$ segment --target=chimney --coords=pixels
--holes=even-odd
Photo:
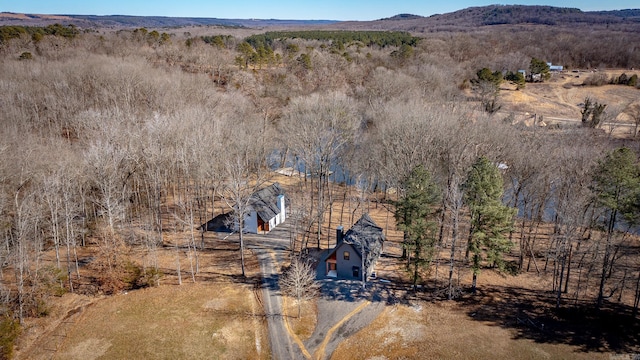
[[[282,195],[278,195],[277,200],[277,206],[280,212],[279,214],[281,223],[285,221],[286,219],[286,215],[285,200],[284,195],[280,194]]]
[[[338,226],[336,230],[336,244],[338,244],[341,242],[342,242],[344,235],[344,229],[342,225],[340,226]]]

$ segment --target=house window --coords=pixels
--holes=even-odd
[[[359,272],[360,268],[356,266],[353,266],[352,269],[352,273],[354,278],[359,278]]]
[[[343,256],[344,260],[349,260],[350,258],[350,253],[348,251],[344,251]]]
[[[336,264],[337,263],[329,263],[329,270],[332,271],[330,270],[335,270],[337,269]]]

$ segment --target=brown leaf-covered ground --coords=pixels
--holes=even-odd
[[[383,194],[364,194],[348,187],[334,186],[335,199],[330,229],[326,218],[320,247],[333,246],[336,226],[343,225],[347,228],[367,211],[387,235],[384,253],[377,267],[378,278],[391,281],[395,298],[371,324],[355,334],[345,337],[332,356],[337,359],[370,358],[376,359],[481,358],[606,358],[608,354],[639,352],[638,323],[627,316],[632,294],[627,292],[619,303],[613,301],[599,313],[583,294],[574,308],[571,293],[563,295],[562,311],[554,311],[555,300],[550,276],[551,262],[545,273],[543,255],[537,258],[540,274],[533,267],[515,276],[484,268],[479,277],[477,295],[470,294],[471,273],[459,255],[454,277],[461,293],[456,301],[446,301],[443,290],[446,286],[448,249],[445,245],[424,286],[416,294],[410,290],[400,257],[402,235],[396,228]],[[259,294],[253,289],[260,277],[257,259],[247,252],[247,279],[240,278],[238,244],[233,236],[224,241],[220,235],[206,234],[205,250],[199,252],[200,271],[194,284],[191,278],[191,263],[184,247],[176,248],[173,244],[189,240],[190,231],[172,233],[166,237],[166,245],[158,250],[158,263],[163,274],[159,287],[123,292],[110,296],[93,296],[70,294],[52,298],[49,317],[30,319],[18,344],[17,359],[71,358],[168,358],[222,358],[268,358],[270,354],[263,310]],[[303,342],[312,333],[317,322],[314,303],[304,304],[303,319],[289,319],[290,326]],[[542,254],[547,245],[552,226],[541,227],[537,248]],[[294,197],[299,189],[297,180],[276,175]],[[142,263],[147,255],[142,249],[133,248],[125,256]],[[91,267],[86,265],[81,268],[83,282],[92,279]],[[183,286],[178,284],[176,267],[179,256]],[[593,297],[596,279],[591,279],[588,293]],[[508,257],[508,261],[516,261],[517,246]],[[292,313],[295,307],[289,300],[286,313]],[[52,263],[54,254],[48,253],[44,260]]]

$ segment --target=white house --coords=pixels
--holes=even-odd
[[[548,67],[549,65],[549,70],[552,71],[556,71],[560,72],[563,71],[563,66],[561,65],[554,65],[550,62],[547,62]]]
[[[286,211],[287,199],[279,183],[275,183],[256,192],[250,197],[249,210],[245,216],[244,225],[244,233],[267,233],[286,220]],[[238,229],[237,223],[234,230]]]

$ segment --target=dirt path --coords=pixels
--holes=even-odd
[[[318,322],[313,334],[305,343],[306,348],[314,354],[313,359],[321,360],[330,358],[334,350],[345,340],[371,323],[382,311],[387,302],[374,300],[370,292],[359,292],[359,282],[348,282],[342,281],[331,284],[323,283],[323,298],[319,299],[317,304],[318,312]],[[336,296],[337,292],[341,295]]]
[[[367,300],[363,301],[354,309],[339,321],[328,330],[321,344],[317,348],[314,354],[314,359],[325,359],[325,355],[328,343],[333,339],[333,335],[335,331],[342,327],[345,323],[365,309],[371,302]],[[335,348],[335,346],[331,348],[331,353]]]
[[[93,298],[77,295],[70,298],[68,306],[70,309],[56,319],[48,322],[46,326],[36,333],[37,330],[30,329],[26,331],[35,331],[32,338],[27,337],[22,340],[28,343],[21,346],[24,348],[18,348],[15,355],[15,359],[51,359],[61,346],[65,339],[68,331],[74,326],[75,322],[82,314],[86,308],[101,300],[101,298]]]

